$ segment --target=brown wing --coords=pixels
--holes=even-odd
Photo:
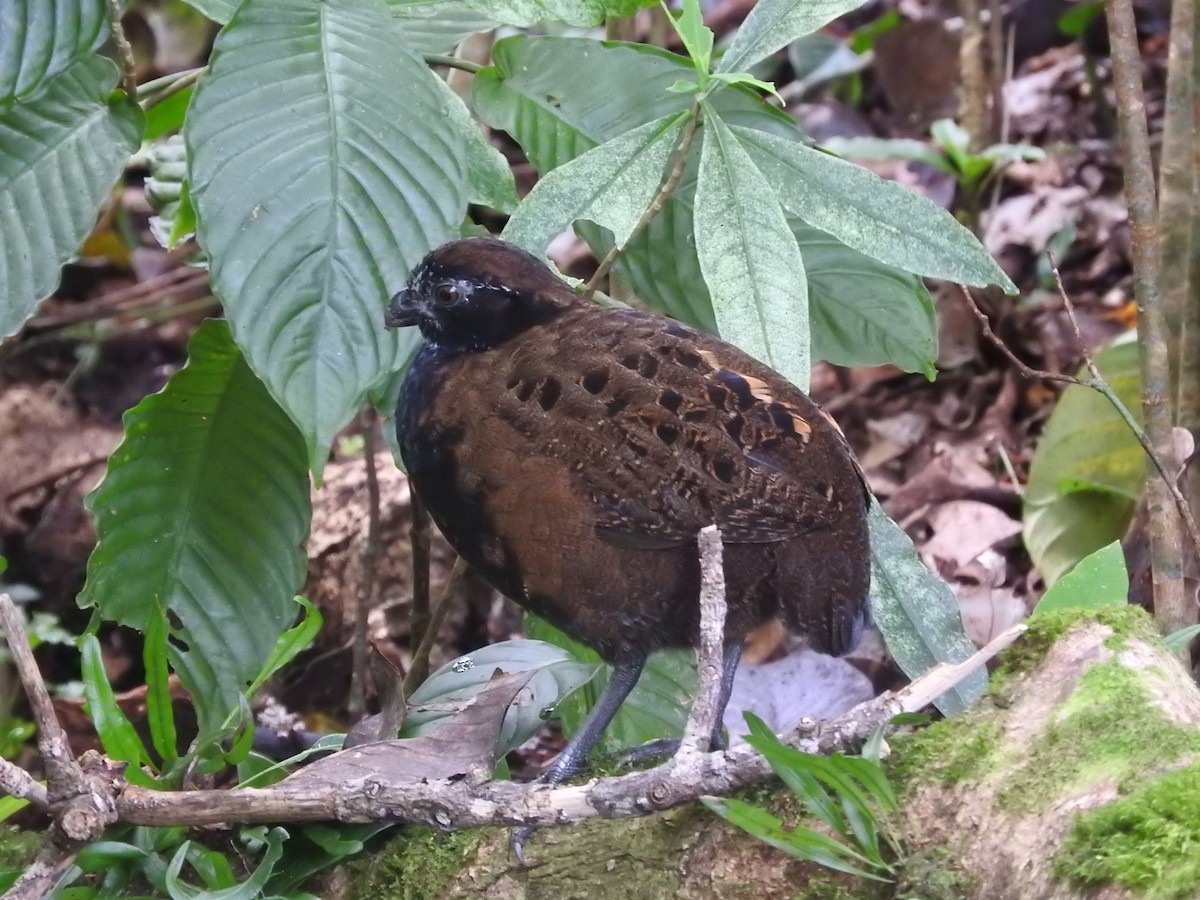
[[[729,345],[693,329],[647,314],[578,306],[540,335],[533,335],[497,362],[507,391],[497,412],[529,439],[529,451],[569,463],[577,489],[591,501],[597,534],[618,545],[671,548],[691,541],[701,527],[716,522],[726,543],[773,543],[833,526],[843,505],[865,503],[865,491],[843,436],[813,402],[778,374]]]

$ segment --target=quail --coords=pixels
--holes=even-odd
[[[424,258],[386,310],[388,327],[418,326],[425,340],[407,371],[395,417],[399,446],[413,488],[450,544],[501,593],[595,650],[615,669],[590,717],[541,780],[555,784],[575,774],[636,682],[651,651],[696,645],[699,629],[697,532],[715,522],[723,538],[727,604],[721,719],[745,634],[775,616],[830,654],[850,650],[864,621],[869,575],[866,484],[845,439],[833,420],[785,378],[730,344],[661,315],[588,303],[535,256],[495,238],[471,238],[444,244]],[[718,725],[713,748],[723,746]]]

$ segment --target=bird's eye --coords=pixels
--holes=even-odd
[[[454,285],[449,283],[443,283],[436,286],[433,293],[435,301],[439,306],[447,307],[452,305],[460,299],[460,293]]]

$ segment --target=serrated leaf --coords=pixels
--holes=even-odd
[[[861,0],[759,0],[744,21],[716,67],[717,73],[747,71],[756,63],[800,37],[816,31],[835,18],[862,5]]]
[[[677,114],[652,121],[602,144],[555,169],[540,179],[504,229],[504,238],[539,254],[552,239],[577,220],[586,219],[610,230],[618,246],[623,246],[660,188],[667,165],[679,142],[684,126],[684,114]]]
[[[16,332],[36,307],[59,283],[61,266],[75,256],[81,243],[92,229],[98,210],[139,141],[144,118],[137,105],[113,90],[119,76],[116,68],[108,59],[92,56],[83,58],[45,84],[36,97],[0,111],[0,233],[0,339]]]
[[[77,60],[99,47],[107,36],[107,8],[105,0],[38,0],[32,3],[21,0],[5,0],[0,6],[0,112],[13,101],[29,99],[49,81],[72,66]]]
[[[711,294],[719,335],[772,367],[802,389],[807,389],[811,368],[808,287],[800,251],[771,185],[754,164],[727,125],[706,104],[703,141],[695,199],[696,244],[701,270]]]
[[[1066,387],[1034,450],[1024,501],[1024,539],[1034,563],[1051,586],[1081,559],[1123,536],[1144,483],[1146,457],[1139,442],[1108,400],[1097,391],[1077,384]],[[1113,390],[1140,423],[1141,415],[1138,345],[1127,337],[1095,354],[1095,362]],[[1093,490],[1078,490],[1084,484],[1095,486]],[[1078,377],[1091,377],[1082,367]]]
[[[734,126],[733,131],[757,166],[776,189],[785,208],[851,248],[904,271],[973,286],[996,284],[1013,293],[1016,287],[974,235],[938,204],[902,185],[883,179],[866,169],[811,148],[798,141],[791,141],[757,130]]]
[[[1122,606],[1128,604],[1129,580],[1124,555],[1119,541],[1114,541],[1108,545],[1090,554],[1048,589],[1033,611],[1032,616],[1069,608],[1094,609],[1115,606]]]
[[[248,361],[301,430],[309,450],[310,467],[319,474],[335,433],[355,414],[368,390],[402,360],[401,339],[381,326],[381,310],[424,254],[456,234],[468,202],[467,153],[461,132],[443,126],[451,109],[443,85],[403,43],[396,23],[380,0],[246,0],[217,40],[208,72],[197,86],[184,132],[189,151],[191,196],[198,216],[200,242],[212,261],[213,284]]]
[[[149,396],[125,416],[126,436],[113,455],[103,481],[87,499],[96,521],[98,544],[90,559],[80,606],[97,608],[105,618],[146,632],[158,606],[178,622],[168,636],[170,661],[194,699],[202,730],[210,734],[217,729],[271,653],[277,638],[296,616],[293,597],[305,576],[304,542],[311,513],[303,444],[297,431],[244,362],[223,321],[202,323],[189,344],[189,360],[160,393]]]
[[[911,541],[902,529],[885,514],[874,498],[868,516],[872,559],[871,597],[873,618],[879,626],[889,651],[907,677],[915,679],[938,663],[959,663],[973,655],[975,649],[964,633],[959,607],[948,585],[921,561]],[[987,672],[981,668],[934,701],[938,709],[947,716],[960,712],[978,700],[987,686]]]

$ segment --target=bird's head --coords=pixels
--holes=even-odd
[[[549,321],[578,300],[574,292],[539,259],[515,246],[494,238],[470,238],[447,243],[428,254],[412,273],[405,289],[392,297],[384,319],[389,328],[417,325],[426,339],[433,343],[461,349],[478,350],[493,347],[532,325]]]

